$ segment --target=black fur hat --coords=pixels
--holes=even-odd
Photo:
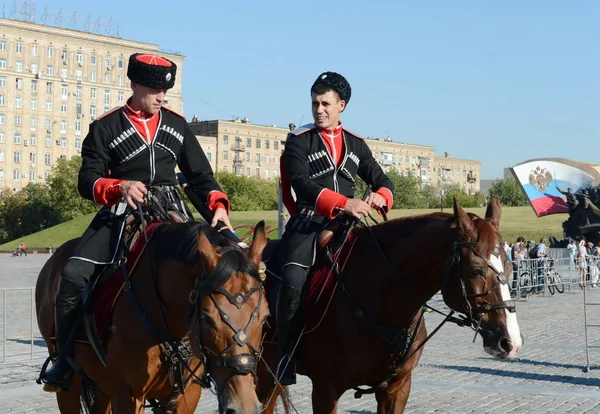
[[[330,87],[339,95],[340,99],[345,101],[347,105],[351,96],[351,89],[350,85],[346,79],[341,75],[337,73],[333,72],[324,72],[318,77],[311,88],[311,94],[317,85],[325,85]]]
[[[135,53],[130,56],[127,75],[131,81],[153,89],[169,89],[174,86],[177,67],[175,63],[165,58],[153,54]]]

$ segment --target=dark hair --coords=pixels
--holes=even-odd
[[[518,237],[517,242],[517,243],[520,242],[525,242],[525,241],[524,237]]]

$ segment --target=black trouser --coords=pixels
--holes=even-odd
[[[279,348],[281,356],[290,353],[299,333],[300,324],[298,312],[300,307],[302,291],[311,267],[314,263],[316,254],[316,238],[323,226],[323,220],[315,221],[303,221],[301,217],[293,217],[288,224],[280,245],[280,262],[282,266],[282,280],[277,305],[277,329]]]

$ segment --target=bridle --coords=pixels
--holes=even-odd
[[[480,326],[481,322],[481,315],[500,309],[506,309],[513,314],[516,310],[514,300],[507,300],[492,304],[486,304],[472,308],[469,298],[482,298],[487,296],[502,285],[506,285],[508,280],[504,271],[511,266],[510,260],[505,260],[503,270],[499,270],[492,264],[490,260],[482,255],[476,248],[476,242],[454,242],[452,246],[452,253],[447,263],[447,270],[442,289],[442,295],[445,300],[449,285],[454,277],[458,275],[461,286],[461,293],[466,311],[463,317],[465,326],[469,326],[475,329],[476,335],[483,332]],[[467,249],[482,260],[496,275],[496,282],[488,289],[486,286],[486,279],[483,273],[475,277],[484,279],[484,290],[480,293],[468,293],[466,288],[462,266],[460,266],[463,249]],[[500,257],[500,245],[494,245],[494,253]]]
[[[257,369],[262,350],[262,340],[258,350],[249,340],[248,330],[256,320],[265,295],[264,284],[266,266],[261,262],[258,273],[258,285],[252,288],[246,293],[238,292],[233,294],[221,287],[215,288],[210,288],[211,274],[205,275],[197,280],[194,288],[190,295],[190,306],[187,312],[191,319],[190,336],[195,338],[200,348],[202,362],[205,368],[202,377],[199,381],[203,388],[210,388],[214,385],[216,395],[220,396],[225,389],[227,384],[234,376],[252,374],[256,386],[258,378]],[[225,349],[221,351],[215,351],[204,343],[200,326],[201,296],[208,296],[219,313],[221,319],[233,332],[233,342]],[[253,295],[258,292],[259,297],[257,305],[251,314],[244,328],[237,328],[232,322],[230,317],[217,302],[215,294],[224,295],[239,311]],[[228,370],[228,374],[225,380],[219,385],[215,379],[212,370],[213,366],[215,368]],[[250,352],[233,355],[231,353],[237,347],[248,347]]]

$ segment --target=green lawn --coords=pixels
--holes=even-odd
[[[522,236],[529,240],[538,240],[542,236],[554,236],[560,240],[562,236],[562,223],[569,217],[565,214],[559,214],[541,218],[537,218],[530,207],[507,207],[503,209],[503,214],[500,224],[503,238],[509,241],[515,241],[517,237]],[[21,241],[25,242],[30,250],[51,247],[56,248],[69,239],[81,236],[93,217],[93,213],[56,226],[11,242],[0,245],[0,251],[13,251]],[[265,220],[266,224],[273,227],[277,227],[277,211],[255,211],[253,212],[232,212],[231,217],[233,226],[246,224],[254,225],[261,220]],[[390,214],[390,218],[394,218],[432,212],[438,210],[393,210]],[[485,213],[485,208],[466,209],[482,217]],[[242,236],[249,230],[239,229],[236,234]],[[276,237],[277,232],[273,232],[269,237]]]

